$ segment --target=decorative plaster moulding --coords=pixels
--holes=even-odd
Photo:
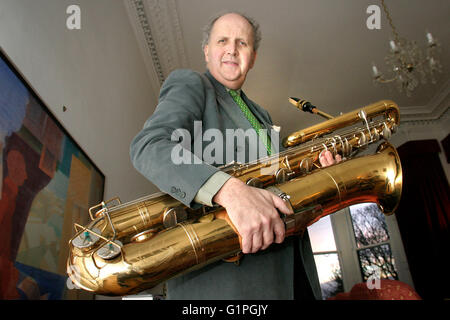
[[[183,42],[183,38],[179,21],[176,3],[174,0],[123,0],[141,51],[153,88],[156,97],[158,97],[160,87],[169,73],[175,69],[189,66]]]
[[[418,106],[404,107],[400,106],[400,119],[401,123],[408,122],[424,122],[434,122],[444,118],[448,117],[449,112],[450,100],[450,80],[448,80],[433,98],[429,102],[426,106]]]

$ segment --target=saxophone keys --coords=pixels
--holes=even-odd
[[[320,152],[318,156],[318,159],[320,159],[325,151],[328,151],[328,148],[326,144],[324,143],[322,143],[323,148]]]
[[[340,153],[343,159],[348,156],[350,155],[351,151],[351,146],[350,146],[348,141],[347,138],[341,139],[343,138],[339,135],[337,135],[336,134],[335,139],[339,140],[336,144],[336,150],[338,149],[337,147],[339,144],[340,148]],[[339,153],[337,150],[336,153]]]
[[[303,174],[309,173],[311,171],[313,160],[312,162],[311,158],[305,158],[300,162],[299,167],[300,173]]]
[[[345,153],[343,150],[343,156],[343,157],[347,157],[351,155],[352,151],[352,144],[350,144],[347,138],[344,138],[344,141],[342,147],[343,145],[343,149],[344,151],[345,149]]]
[[[241,265],[240,264],[240,260],[243,256],[243,255],[242,251],[239,251],[239,252],[229,257],[221,259],[225,262],[233,263],[237,266]]]
[[[367,121],[367,114],[364,109],[360,109],[358,112],[358,117],[364,121]]]
[[[254,177],[247,180],[246,184],[253,187],[259,188],[263,188],[264,186],[263,182],[258,178]]]
[[[384,121],[383,126],[382,133],[382,137],[386,140],[390,139],[391,135],[392,135],[392,131],[388,128],[387,124]]]
[[[158,232],[158,229],[156,228],[152,228],[154,229],[149,229],[139,233],[133,236],[131,239],[132,242],[137,242],[137,243],[146,241],[150,239],[155,236]]]
[[[338,154],[336,145],[337,144],[335,138],[333,138],[332,137],[331,142],[333,149],[333,156],[336,156],[337,152]]]
[[[375,128],[374,127],[371,131],[372,140],[373,142],[378,141],[379,141],[380,137],[380,135],[377,129]]]
[[[88,229],[85,231],[81,233],[76,237],[73,239],[72,244],[76,247],[81,249],[84,248],[89,248],[95,244],[99,239],[100,238],[96,235],[101,233],[100,229],[94,228],[93,227],[92,232]]]
[[[367,145],[368,144],[367,141],[366,134],[365,136],[364,132],[360,131],[360,137],[359,135],[358,145],[359,147],[363,147]]]
[[[215,218],[215,217],[214,213],[209,213],[209,214],[202,216],[198,219],[198,222],[202,223],[209,222],[213,221]]]
[[[107,243],[100,248],[97,253],[99,257],[100,257],[105,260],[109,260],[113,259],[118,256],[121,252],[122,243],[118,240],[115,240],[113,244],[112,242]]]
[[[176,207],[172,208],[167,208],[163,215],[163,224],[165,228],[169,228],[174,226],[178,224],[178,223],[186,220],[187,218],[187,214],[185,210],[181,207]]]
[[[391,126],[391,131],[392,133],[396,133],[397,131],[398,125],[395,123],[394,122]]]
[[[107,213],[109,208],[116,206],[121,204],[121,201],[119,197],[115,197],[106,201],[102,201],[101,203],[89,208],[89,214],[91,218],[91,220],[95,220],[97,218],[102,216],[106,213]],[[100,209],[94,213],[93,212],[96,208],[100,207],[102,208]],[[116,202],[116,204],[110,205],[110,204],[114,202]]]
[[[289,180],[294,173],[293,171],[286,168],[282,168],[278,169],[275,175],[275,176],[277,183],[283,183]]]

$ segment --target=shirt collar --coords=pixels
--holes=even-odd
[[[223,93],[224,94],[228,95],[230,89],[226,87],[216,79],[214,78],[208,69],[207,69],[205,73],[205,74],[211,81],[218,91],[220,93],[221,93],[223,97]],[[242,92],[242,90],[241,89],[237,89],[239,90],[235,90],[240,96]]]
[[[241,95],[241,89],[238,89],[234,90],[235,91],[240,95]],[[226,86],[225,88],[228,93],[229,93],[230,89],[231,91],[232,89],[227,88]]]

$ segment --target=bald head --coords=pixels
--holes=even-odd
[[[258,50],[261,39],[261,33],[259,24],[255,20],[248,16],[244,14],[236,12],[228,12],[226,13],[222,13],[215,16],[210,19],[203,29],[202,49],[209,41],[211,32],[213,28],[216,21],[223,17],[227,15],[238,15],[245,19],[250,26],[252,30],[252,34],[253,38],[252,44],[254,51]]]

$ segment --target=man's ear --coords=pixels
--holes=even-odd
[[[257,55],[257,52],[255,51],[253,51],[252,61],[251,62],[249,67],[251,68],[249,69],[253,68]]]
[[[209,48],[207,44],[203,47],[204,56],[205,60],[205,62],[209,62],[208,54],[209,52]]]

